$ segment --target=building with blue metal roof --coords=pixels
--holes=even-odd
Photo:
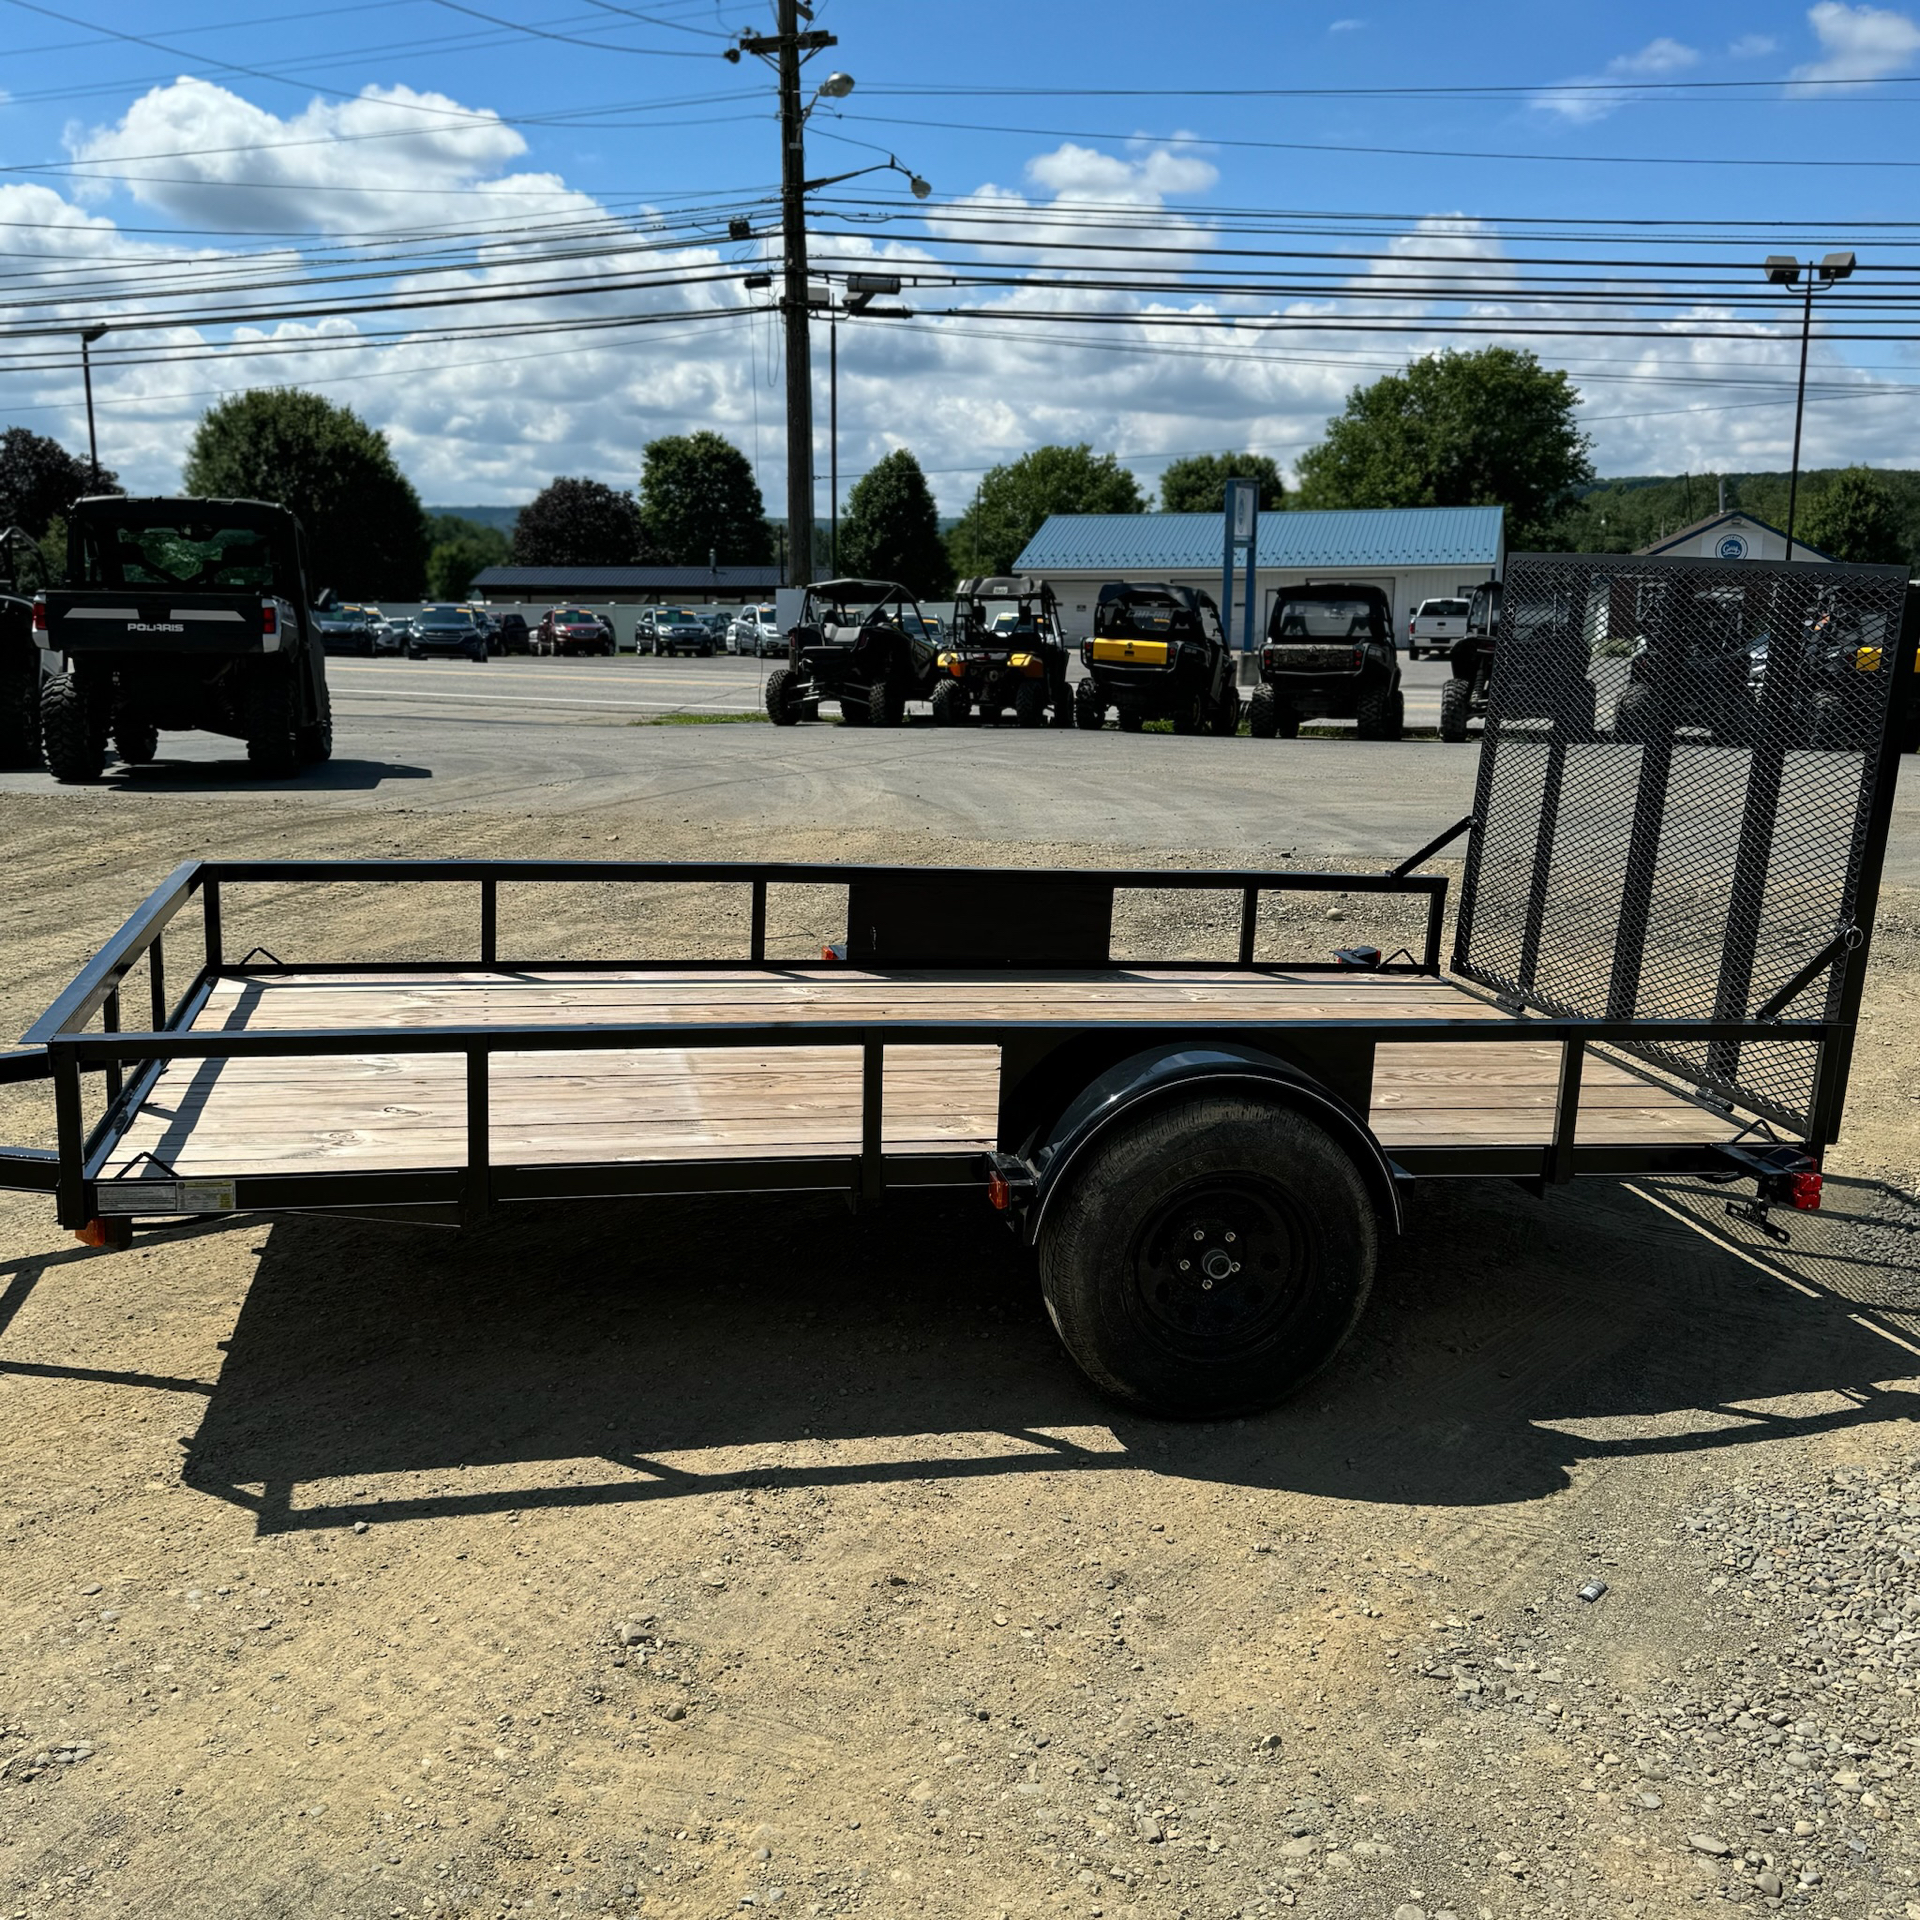
[[[1263,633],[1267,608],[1275,592],[1310,580],[1380,585],[1403,624],[1424,599],[1460,597],[1504,570],[1504,510],[1500,506],[1267,512],[1259,518],[1256,549],[1256,619]],[[1013,571],[1043,577],[1053,586],[1070,633],[1088,632],[1098,585],[1113,580],[1163,580],[1220,594],[1224,529],[1221,515],[1208,513],[1051,515],[1018,557]]]

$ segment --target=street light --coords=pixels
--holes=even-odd
[[[97,493],[100,483],[100,477],[90,367],[90,347],[108,331],[106,324],[96,324],[82,330],[80,336],[82,348],[83,373],[88,427],[91,485]]]
[[[1829,253],[1817,262],[1801,263],[1790,255],[1769,255],[1762,266],[1766,278],[1770,284],[1790,288],[1804,283],[1803,327],[1800,352],[1786,534],[1788,563],[1793,560],[1798,476],[1802,437],[1802,423],[1810,337],[1813,296],[1816,286],[1830,286],[1853,275],[1857,259],[1852,250]]]

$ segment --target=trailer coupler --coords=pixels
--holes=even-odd
[[[1754,1225],[1778,1244],[1789,1244],[1790,1234],[1770,1219],[1770,1208],[1778,1204],[1801,1212],[1820,1209],[1824,1182],[1816,1158],[1799,1148],[1784,1144],[1746,1146],[1737,1142],[1721,1144],[1716,1151],[1734,1164],[1730,1172],[1707,1176],[1717,1182],[1747,1176],[1757,1181],[1753,1198],[1725,1202],[1726,1216]]]

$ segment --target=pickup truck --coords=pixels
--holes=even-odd
[[[1466,599],[1450,598],[1430,598],[1421,602],[1408,621],[1407,657],[1411,661],[1427,656],[1439,658],[1447,656],[1456,642],[1467,630],[1470,606]]]
[[[44,657],[40,704],[41,743],[48,770],[65,784],[99,779],[109,742],[122,762],[136,766],[156,758],[160,732],[197,729],[241,738],[257,772],[280,777],[331,757],[332,727],[322,635],[306,590],[303,534],[293,512],[258,500],[101,496],[77,501],[68,520],[67,586],[41,593],[33,604],[33,632]]]

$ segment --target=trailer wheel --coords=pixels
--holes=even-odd
[[[122,716],[114,722],[111,735],[114,752],[127,766],[151,764],[157,754],[160,733],[154,725]]]
[[[1278,703],[1274,688],[1262,682],[1253,689],[1248,702],[1248,722],[1250,737],[1273,740],[1278,730],[1277,711]]]
[[[1047,685],[1044,679],[1030,679],[1022,682],[1015,695],[1014,710],[1018,726],[1035,730],[1047,724],[1049,702]]]
[[[1442,741],[1457,744],[1466,742],[1470,707],[1471,683],[1465,679],[1453,676],[1442,685],[1439,706],[1439,731]]]
[[[1089,679],[1079,683],[1074,692],[1073,706],[1075,721],[1079,729],[1096,731],[1105,728],[1106,704],[1093,680]]]
[[[72,673],[63,673],[47,679],[41,688],[40,715],[42,748],[47,767],[57,781],[68,784],[87,783],[98,780],[103,770],[105,741],[94,723],[84,691]]]
[[[1229,687],[1214,706],[1210,715],[1209,730],[1217,737],[1233,737],[1237,735],[1241,718],[1242,703],[1237,687]]]
[[[968,713],[968,697],[964,686],[952,679],[946,679],[937,684],[930,699],[933,719],[937,725],[958,726],[964,722]]]
[[[1057,1331],[1072,1358],[1101,1391],[1144,1411],[1180,1418],[1217,1418],[1270,1406],[1290,1395],[1327,1364],[1351,1331],[1368,1297],[1377,1258],[1377,1224],[1368,1192],[1353,1158],[1320,1127],[1290,1108],[1254,1096],[1196,1094],[1121,1126],[1092,1152],[1043,1223],[1038,1247],[1043,1295]]]
[[[801,704],[791,669],[781,668],[768,675],[764,690],[764,704],[769,720],[778,727],[796,725],[801,716]]]

